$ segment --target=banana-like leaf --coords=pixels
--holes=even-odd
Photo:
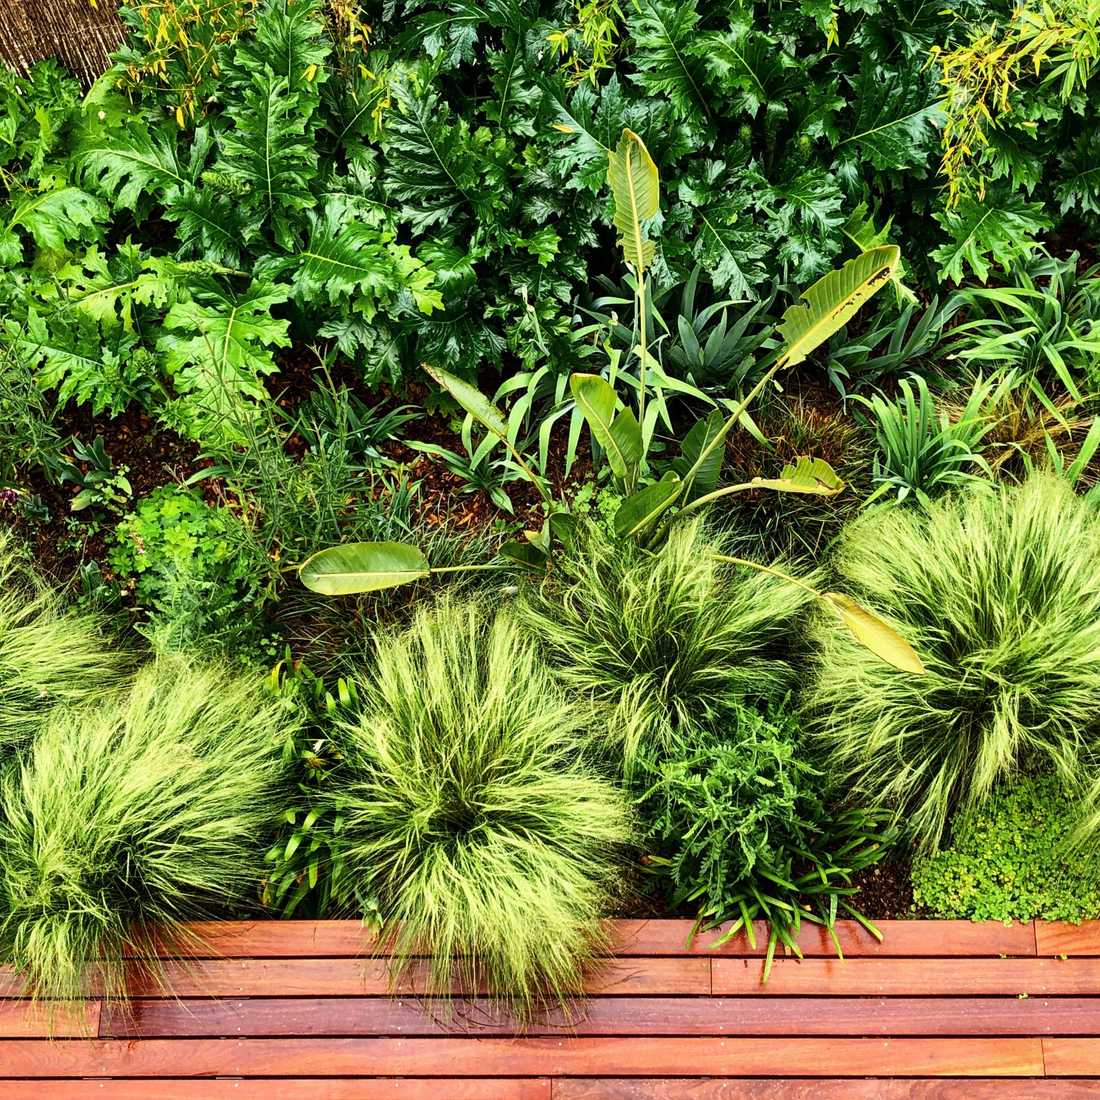
[[[462,408],[494,435],[506,441],[508,432],[506,419],[502,411],[474,386],[438,367],[424,364],[423,368],[441,387],[447,391]]]
[[[427,558],[418,547],[394,542],[356,542],[328,548],[309,557],[298,569],[300,580],[311,591],[330,596],[364,593],[397,587],[429,576],[431,571]]]
[[[508,541],[501,546],[499,551],[500,555],[517,565],[533,573],[541,573],[545,571],[547,560],[547,553],[531,542],[517,539]]]
[[[918,655],[908,642],[881,619],[843,593],[827,592],[821,597],[834,609],[842,621],[859,643],[887,663],[900,670],[924,676],[926,670]]]
[[[635,415],[628,408],[617,413],[618,398],[612,386],[600,376],[574,373],[570,379],[570,387],[575,400],[595,438],[605,452],[613,475],[624,480],[634,471],[641,459],[643,451],[642,434]]]
[[[828,273],[803,292],[798,302],[787,309],[779,326],[779,331],[785,346],[780,362],[787,367],[800,363],[814,350],[841,328],[873,295],[891,280],[900,262],[900,249],[894,245],[885,245],[871,249],[848,261],[840,268]]]
[[[624,128],[617,148],[609,151],[608,179],[612,190],[614,202],[614,222],[625,258],[637,274],[641,274],[652,264],[655,253],[655,243],[644,238],[643,223],[657,214],[659,209],[659,181],[657,168],[641,138],[630,130]]]
[[[675,503],[681,492],[682,486],[679,476],[670,472],[663,479],[644,488],[627,498],[616,512],[613,523],[616,535],[621,538],[634,537],[647,531],[660,516]]]
[[[722,434],[725,418],[719,410],[713,410],[706,417],[697,421],[685,436],[679,458],[672,463],[672,469],[685,479],[709,442]],[[690,482],[685,480],[685,502],[713,491],[717,486],[724,454],[720,448],[710,452]]]
[[[800,455],[793,464],[787,464],[777,479],[753,478],[751,483],[753,487],[766,488],[776,491],[813,495],[833,496],[844,490],[845,484],[828,463],[821,459]]]

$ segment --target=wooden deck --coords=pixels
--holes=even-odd
[[[761,985],[762,953],[739,939],[714,952],[702,940],[687,948],[687,921],[616,921],[616,954],[588,984],[590,999],[570,1014],[541,1020],[522,1033],[477,996],[462,1001],[449,1016],[423,997],[423,981],[415,972],[391,1000],[383,960],[363,959],[364,935],[359,923],[335,921],[205,925],[205,957],[166,962],[172,994],[136,979],[131,1012],[93,998],[46,1019],[43,1008],[18,997],[19,983],[0,969],[0,1100],[606,1100],[972,1100],[1100,1098],[1100,922],[1084,926],[971,924],[964,922],[884,922],[882,945],[851,923],[840,929],[846,960],[838,961],[821,932],[808,928],[803,938],[806,960],[777,959],[768,985]]]

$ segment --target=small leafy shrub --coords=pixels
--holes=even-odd
[[[375,672],[360,688],[361,712],[356,722],[345,724],[341,840],[346,870],[375,895],[384,935],[391,943],[399,973],[413,955],[431,954],[430,983],[434,991],[447,991],[454,976],[471,985],[482,983],[523,1015],[544,998],[578,993],[584,969],[603,943],[600,923],[618,867],[617,851],[631,837],[624,795],[581,763],[578,746],[585,712],[562,697],[518,622],[507,611],[490,620],[472,604],[444,602],[438,610],[420,609],[407,632],[379,639]]]
[[[720,727],[691,729],[660,755],[647,755],[640,778],[639,815],[657,852],[656,861],[672,882],[672,905],[694,904],[703,928],[731,921],[730,936],[744,926],[752,940],[752,920],[766,919],[770,927],[767,970],[776,945],[781,943],[800,954],[797,944],[800,920],[815,921],[831,929],[839,914],[860,917],[845,899],[855,891],[851,875],[877,861],[884,852],[883,813],[865,810],[833,811],[824,800],[821,774],[809,764],[794,718],[778,709],[766,716],[745,706],[733,706]]]
[[[34,574],[16,548],[10,536],[0,529],[0,757],[28,741],[53,705],[99,700],[117,686],[126,662],[107,645],[96,616],[65,611],[60,595]]]
[[[196,491],[173,486],[164,486],[153,491],[117,526],[109,561],[118,578],[150,617],[147,631],[159,650],[185,650],[189,648],[225,648],[239,644],[246,634],[255,642],[256,590],[243,560],[233,552],[239,521],[227,511],[207,504]]]
[[[180,923],[250,907],[262,878],[264,842],[272,833],[285,775],[283,751],[294,713],[248,680],[166,659],[139,672],[129,693],[87,709],[56,711],[22,760],[0,783],[0,955],[20,970],[36,995],[69,999],[83,994],[89,964],[101,958],[107,992],[116,997],[125,993],[120,953],[128,941],[145,954],[153,933],[183,934]]]
[[[909,832],[929,849],[941,842],[951,811],[976,807],[1001,779],[1024,767],[1041,766],[1057,773],[1078,793],[1094,776],[1098,733],[1096,701],[1100,692],[1100,516],[1064,482],[1050,475],[1034,475],[1018,486],[964,492],[934,501],[926,510],[880,509],[847,529],[835,565],[853,595],[904,635],[921,657],[926,675],[905,676],[873,658],[825,616],[817,617],[812,634],[820,659],[809,697],[817,715],[819,736],[841,782],[893,804]]]
[[[650,551],[589,526],[569,560],[561,562],[560,574],[529,594],[525,609],[526,621],[542,641],[561,682],[585,702],[602,710],[593,723],[629,770],[641,745],[668,743],[680,726],[717,724],[728,707],[743,696],[766,696],[781,691],[792,673],[784,658],[792,622],[810,597],[799,587],[753,570],[730,568],[715,560],[716,543],[697,519],[676,524],[659,550]]]
[[[1052,775],[1019,777],[997,787],[982,804],[953,819],[951,843],[942,850],[916,860],[912,870],[915,902],[932,916],[951,919],[991,919],[1003,921],[1041,919],[1078,921],[1100,917],[1100,864],[1071,849],[1076,819],[1071,810],[1073,795]]]

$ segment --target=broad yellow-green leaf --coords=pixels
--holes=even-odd
[[[652,263],[655,252],[654,242],[644,238],[643,223],[657,214],[659,209],[659,181],[657,168],[641,138],[629,129],[624,129],[617,148],[609,151],[608,179],[612,190],[614,203],[614,222],[627,262],[641,275]]]
[[[411,545],[391,542],[357,542],[325,549],[311,556],[299,568],[299,576],[303,584],[312,591],[331,596],[363,593],[396,587],[430,576],[430,567],[427,559],[419,548]]]
[[[867,251],[848,261],[840,268],[828,273],[803,292],[798,302],[787,309],[779,326],[779,331],[785,346],[780,362],[787,367],[800,363],[814,350],[841,328],[869,299],[891,280],[900,262],[900,249],[893,245],[885,245]]]
[[[752,487],[767,488],[776,491],[813,495],[832,496],[841,492],[845,488],[844,483],[828,463],[821,459],[800,455],[793,464],[787,464],[783,469],[778,479],[752,478]]]
[[[660,516],[675,503],[682,490],[681,480],[675,473],[669,473],[660,481],[643,488],[626,499],[616,512],[613,523],[616,535],[623,538],[634,537],[647,531]]]
[[[641,431],[634,413],[627,409],[616,412],[618,400],[614,390],[606,380],[596,375],[574,373],[570,379],[571,392],[594,437],[605,452],[613,475],[621,479],[627,478],[640,462],[643,451]]]
[[[926,671],[918,655],[908,642],[881,619],[844,594],[829,592],[822,597],[835,611],[858,642],[885,662],[903,671],[923,675]]]
[[[499,554],[528,571],[536,573],[544,572],[547,564],[547,554],[540,548],[529,541],[517,540],[509,540],[500,547]]]
[[[423,368],[442,388],[446,390],[463,409],[493,434],[504,441],[507,437],[507,425],[505,416],[491,401],[474,386],[438,367],[424,364]]]

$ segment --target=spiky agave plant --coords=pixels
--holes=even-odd
[[[114,690],[124,672],[125,658],[107,644],[95,615],[65,611],[59,594],[32,570],[7,533],[0,529],[0,759],[29,740],[48,711],[55,703],[75,703],[95,700]]]
[[[783,689],[792,672],[785,659],[793,622],[814,594],[771,574],[732,568],[720,559],[721,544],[696,518],[673,527],[663,545],[653,552],[609,536],[593,525],[581,531],[573,553],[561,565],[558,573],[531,592],[524,605],[525,620],[541,640],[558,677],[567,688],[598,709],[596,725],[629,773],[639,749],[667,745],[681,727],[718,723],[729,707],[747,696],[770,696]]]
[[[285,776],[282,750],[292,716],[284,703],[266,696],[251,680],[164,659],[138,672],[130,692],[87,709],[56,709],[20,762],[0,782],[0,956],[21,971],[35,995],[60,999],[81,996],[96,961],[108,996],[125,994],[120,954],[127,941],[150,956],[153,936],[183,935],[182,922],[248,906],[257,894],[263,870],[264,843],[271,833]]]
[[[421,609],[405,632],[379,638],[374,673],[360,686],[361,716],[343,729],[346,782],[339,795],[344,824],[340,834],[345,870],[376,898],[385,942],[395,961],[395,981],[415,955],[430,955],[429,989],[445,993],[456,979],[464,988],[485,988],[522,1017],[542,1003],[579,993],[585,968],[604,945],[601,918],[616,880],[622,846],[631,837],[624,795],[582,764],[577,742],[584,715],[562,697],[519,623],[507,610],[491,618],[474,604],[445,601],[436,609]]]
[[[1023,767],[1038,765],[1056,771],[1078,792],[1096,772],[1100,739],[1100,515],[1053,475],[1035,475],[1018,487],[963,491],[920,510],[895,509],[869,514],[843,536],[836,565],[853,593],[919,647],[927,675],[911,678],[874,659],[824,615],[815,620],[814,634],[821,653],[809,700],[816,713],[818,736],[842,781],[895,805],[905,827],[928,849],[939,844],[955,808],[974,808],[990,791],[995,781]]]

